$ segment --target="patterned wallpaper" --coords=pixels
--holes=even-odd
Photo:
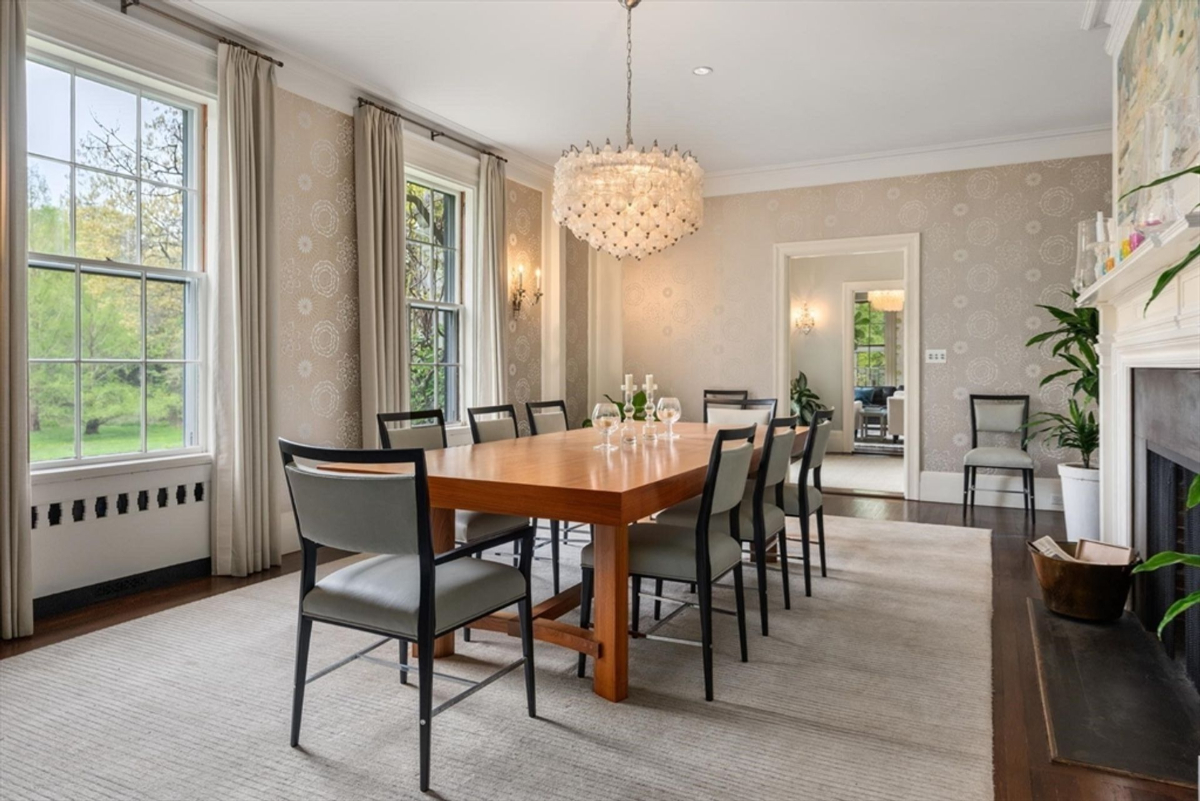
[[[528,400],[541,400],[541,361],[542,355],[541,304],[534,305],[531,300],[535,284],[535,272],[542,267],[542,192],[512,180],[507,180],[506,226],[508,245],[507,257],[510,276],[509,298],[515,284],[518,267],[524,264],[525,288],[529,294],[519,314],[514,317],[510,306],[508,312],[507,370],[508,374],[508,402],[515,405],[521,436],[529,435],[529,428],[524,405]]]
[[[588,338],[589,334],[588,281],[588,257],[589,245],[568,232],[566,239],[563,267],[565,286],[565,357],[566,399],[568,418],[572,426],[577,426],[590,415],[588,392]]]
[[[272,295],[275,339],[272,368],[274,436],[284,436],[306,442],[343,447],[361,447],[357,265],[352,117],[278,88],[276,92],[276,203],[278,263]]]
[[[1034,411],[1064,408],[1070,390],[1063,380],[1039,388],[1040,377],[1057,368],[1046,352],[1023,347],[1027,337],[1051,327],[1052,318],[1034,304],[1065,304],[1075,262],[1075,223],[1111,206],[1109,155],[706,199],[706,226],[667,251],[644,262],[626,264],[623,283],[624,372],[654,373],[661,393],[679,396],[687,419],[697,419],[704,386],[744,387],[760,398],[773,395],[773,247],[774,243],[920,231],[922,256],[922,348],[946,348],[948,364],[922,367],[922,469],[958,473],[970,442],[967,397],[970,393],[1029,393]],[[1055,476],[1055,464],[1073,456],[1039,443],[1030,447],[1040,475]]]

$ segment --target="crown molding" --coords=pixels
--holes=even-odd
[[[705,196],[710,197],[897,177],[1110,153],[1112,149],[1111,128],[1108,124],[1090,127],[968,141],[932,147],[913,148],[748,169],[711,172],[705,176]]]
[[[1111,56],[1116,57],[1119,53],[1137,15],[1140,5],[1140,0],[1108,0],[1104,18],[1110,27],[1105,43],[1105,51]]]

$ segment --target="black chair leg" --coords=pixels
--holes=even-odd
[[[970,493],[970,507],[973,514],[976,502],[976,495],[977,475],[978,467],[972,467],[971,470]]]
[[[734,573],[737,619],[738,623],[741,658],[742,662],[748,662],[747,632],[745,606],[743,572],[743,567],[740,562],[734,569]]]
[[[1036,497],[1035,492],[1035,479],[1032,469],[1029,472],[1029,503],[1031,522],[1032,524],[1036,524],[1036,508],[1035,501]]]
[[[467,627],[463,629],[463,634],[464,642],[471,642],[471,628]]]
[[[640,606],[640,598],[642,578],[639,576],[634,576],[632,580],[632,601],[630,611],[630,627],[633,632],[638,632],[639,628]]]
[[[559,533],[559,520],[551,520],[551,537],[550,541],[552,561],[552,574],[553,594],[558,595],[560,591],[560,574],[559,551],[560,544]]]
[[[711,580],[698,582],[699,599],[702,633],[702,649],[705,686],[705,701],[712,701],[714,697],[713,684],[713,655],[712,632]]]
[[[801,540],[802,550],[802,555],[804,567],[805,593],[806,597],[811,597],[811,569],[810,546],[810,518],[806,513],[801,516],[801,526],[802,536]]]
[[[537,717],[536,710],[534,666],[534,651],[532,633],[531,603],[528,594],[525,599],[518,602],[518,612],[522,642],[522,649],[525,662],[524,668],[527,699],[527,708],[529,717],[533,718]]]
[[[408,684],[408,672],[406,669],[409,663],[409,656],[410,646],[408,642],[404,640],[399,640],[399,663],[402,668],[400,672],[400,682],[403,686]]]
[[[964,474],[962,504],[962,510],[964,521],[967,516],[970,484],[970,466],[964,466],[963,475]]]
[[[307,665],[312,627],[312,619],[300,616],[298,628],[295,657],[294,690],[290,742],[292,747],[298,746],[307,673]]]
[[[783,585],[784,606],[786,610],[791,610],[790,597],[790,584],[789,561],[787,549],[787,544],[786,529],[778,532],[776,539],[778,544],[779,557],[781,568],[781,574]]]
[[[513,541],[513,567],[519,567],[520,559],[520,540]],[[536,519],[533,524],[536,528]]]
[[[689,594],[696,594],[697,590],[697,586],[695,582],[689,583]]]
[[[753,545],[757,576],[762,636],[768,636],[767,574],[765,538],[756,533]]]
[[[663,589],[663,579],[655,579],[655,591],[656,599],[654,603],[654,619],[657,620],[661,619],[661,601],[658,599],[662,597]]]
[[[420,788],[422,792],[428,792],[430,785],[431,728],[432,720],[432,679],[434,663],[434,637],[428,637],[419,642],[418,668],[419,678],[419,721],[420,753]]]
[[[586,630],[590,628],[590,623],[593,587],[593,572],[591,568],[584,567],[581,572],[580,627]],[[585,676],[586,662],[586,655],[581,652],[578,656],[578,675],[581,679]]]
[[[820,562],[821,576],[827,577],[826,562],[825,536],[823,518],[823,507],[819,507],[816,511],[818,538],[818,545]]]

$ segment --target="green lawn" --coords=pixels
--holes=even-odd
[[[116,425],[103,425],[96,434],[85,436],[83,440],[83,457],[140,452],[140,426],[136,424]],[[30,431],[30,453],[31,462],[74,457],[74,432],[71,426],[52,427],[43,425],[41,431]],[[150,425],[147,430],[147,450],[154,451],[184,447],[182,425],[164,424]]]

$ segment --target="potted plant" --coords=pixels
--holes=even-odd
[[[1074,376],[1072,394],[1084,397],[1082,406],[1073,396],[1070,400],[1067,414],[1043,413],[1034,416],[1029,423],[1030,436],[1044,434],[1061,447],[1077,449],[1082,461],[1059,464],[1058,470],[1062,484],[1062,497],[1069,541],[1095,537],[1099,534],[1099,469],[1093,465],[1092,454],[1099,448],[1099,425],[1093,412],[1083,413],[1089,403],[1099,404],[1099,361],[1096,349],[1099,335],[1099,317],[1096,308],[1074,307],[1079,292],[1070,292],[1071,308],[1064,309],[1049,305],[1038,305],[1055,319],[1059,327],[1030,338],[1025,346],[1032,347],[1047,342],[1054,343],[1050,354],[1063,360],[1067,366],[1044,377],[1041,382],[1043,386],[1063,376]]]
[[[1084,410],[1075,398],[1070,398],[1067,414],[1045,412],[1032,416],[1027,426],[1031,437],[1042,433],[1059,447],[1077,450],[1081,456],[1081,462],[1059,463],[1058,470],[1062,485],[1062,493],[1068,541],[1076,542],[1082,538],[1097,538],[1099,531],[1099,470],[1092,466],[1092,454],[1099,448],[1099,427],[1093,412]]]
[[[801,425],[810,425],[816,411],[822,410],[827,407],[820,401],[819,397],[809,386],[807,376],[803,371],[799,371],[797,377],[791,381],[791,414],[799,416]]]

